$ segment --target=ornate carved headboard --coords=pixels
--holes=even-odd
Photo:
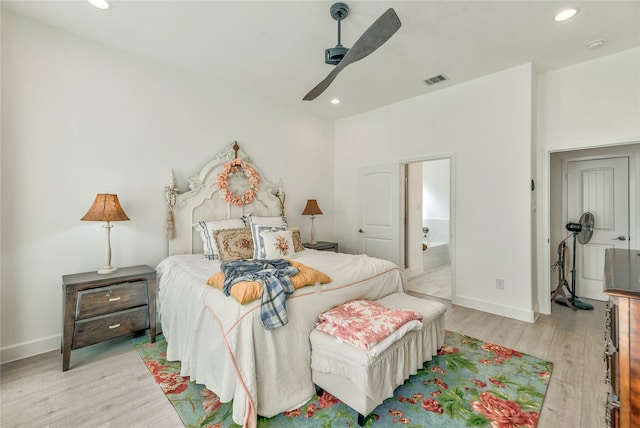
[[[169,246],[169,255],[199,253],[203,251],[201,239],[198,232],[194,231],[192,225],[198,221],[240,218],[244,215],[253,214],[263,216],[275,216],[284,212],[283,204],[284,196],[282,189],[267,181],[261,171],[251,162],[249,157],[234,143],[205,165],[200,172],[188,180],[190,190],[182,193],[176,188],[172,170],[169,184],[165,189],[170,212],[173,216],[173,228],[172,239],[168,232]],[[234,164],[242,162],[245,168],[234,169]],[[228,185],[227,190],[218,188],[219,181],[224,182],[223,186]],[[226,201],[235,199],[238,206]],[[255,186],[257,173],[259,184]],[[226,176],[223,172],[232,172]],[[237,202],[243,198],[244,202]]]

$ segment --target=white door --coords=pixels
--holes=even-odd
[[[566,222],[578,222],[582,213],[589,211],[594,215],[595,225],[591,240],[586,245],[576,244],[576,296],[600,300],[608,300],[603,293],[604,253],[607,248],[629,248],[629,157],[624,157],[608,158],[567,162],[567,184],[566,191],[567,199]],[[570,238],[570,246],[574,238]]]
[[[359,252],[378,258],[389,260],[399,265],[400,261],[400,184],[400,165],[380,165],[382,166],[366,167],[361,171],[360,181],[361,209],[361,219],[359,247]]]

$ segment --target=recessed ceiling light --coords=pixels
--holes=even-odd
[[[578,10],[574,8],[568,8],[570,9],[565,9],[556,14],[554,18],[555,21],[559,22],[567,20],[573,17],[577,14]]]
[[[112,6],[109,0],[88,0],[89,3],[95,7],[104,10],[110,9]]]
[[[341,101],[339,100],[341,99],[335,98],[331,100],[331,103],[335,105],[340,104]]]

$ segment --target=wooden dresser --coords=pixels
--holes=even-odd
[[[606,426],[616,428],[620,427],[625,428],[640,427],[640,250],[607,249],[605,255],[605,286],[604,291],[609,297],[606,313],[605,343],[606,379],[610,386],[607,399]]]
[[[110,274],[98,274],[96,271],[63,276],[63,338],[62,342],[63,364],[63,371],[69,370],[71,350],[80,348],[149,328],[151,341],[155,343],[156,327],[156,271],[148,265],[121,268]]]

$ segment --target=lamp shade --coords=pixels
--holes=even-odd
[[[318,205],[317,200],[313,199],[307,200],[307,201],[306,205],[302,213],[302,215],[319,215],[323,214]]]
[[[89,210],[81,219],[85,221],[123,221],[130,220],[120,205],[117,194],[98,194],[97,195],[93,204]]]

